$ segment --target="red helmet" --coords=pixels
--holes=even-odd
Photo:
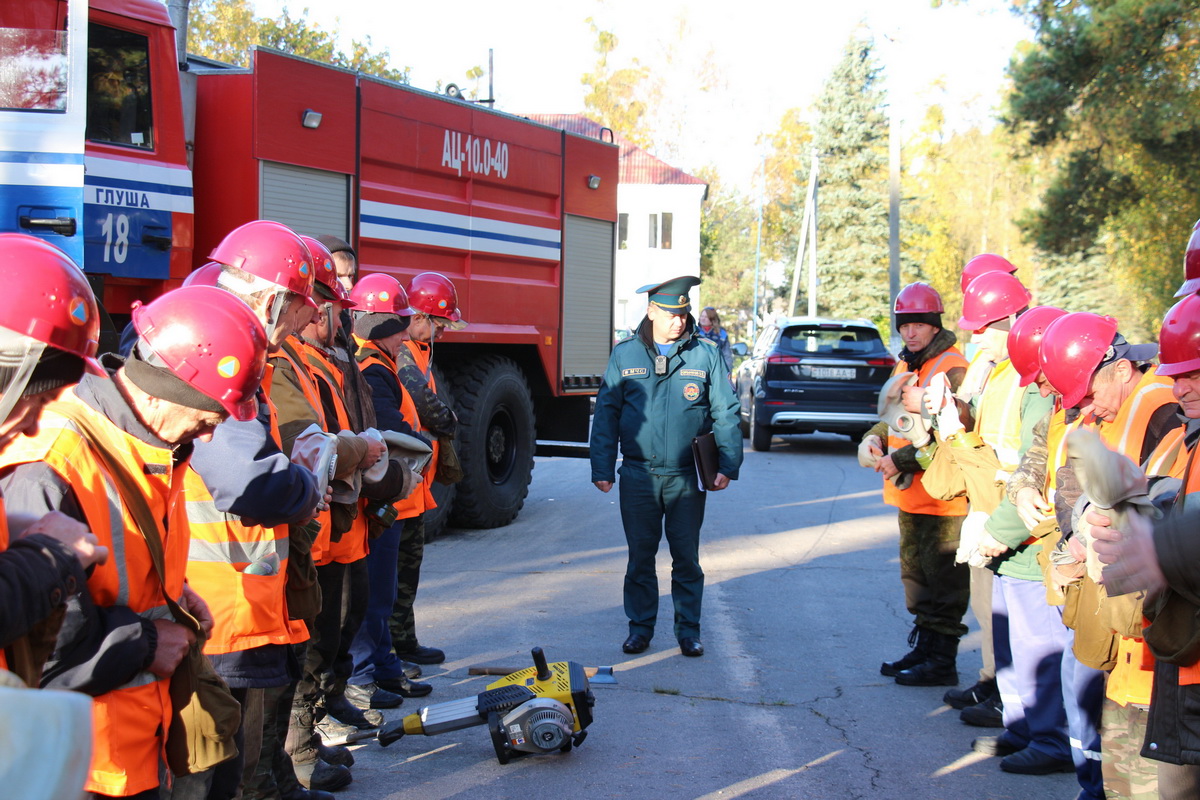
[[[940,295],[932,286],[923,282],[916,282],[907,285],[901,289],[896,298],[894,309],[895,314],[943,313],[943,305]]]
[[[84,273],[64,252],[40,238],[20,233],[0,233],[0,275],[7,289],[0,298],[0,327],[79,357],[83,360],[88,371],[101,375],[107,374],[96,360],[100,327],[97,302]]]
[[[215,262],[209,262],[200,268],[190,273],[182,282],[182,287],[197,286],[209,286],[214,287],[218,285],[218,281],[222,270],[222,265]]]
[[[359,280],[349,294],[359,311],[373,313],[382,313],[409,316],[413,314],[413,309],[409,305],[408,295],[397,279],[384,273],[372,273]]]
[[[209,255],[212,260],[239,269],[303,297],[310,306],[316,307],[311,298],[314,276],[312,257],[307,247],[297,234],[283,224],[267,220],[256,220],[244,224],[230,232]]]
[[[337,302],[341,303],[343,308],[352,308],[356,305],[339,281],[334,264],[332,254],[326,246],[316,239],[312,237],[301,235],[300,238],[308,248],[313,261],[315,280],[332,292]]]
[[[1193,293],[1186,296],[1169,309],[1164,318],[1159,335],[1159,356],[1160,364],[1156,370],[1156,374],[1175,377],[1200,368],[1200,295]]]
[[[133,325],[139,336],[139,347],[144,343],[163,366],[196,390],[217,401],[238,421],[253,420],[257,413],[256,393],[265,369],[267,349],[267,336],[257,317],[245,303],[233,294],[213,287],[189,286],[168,292],[145,306],[135,302],[132,313]]]
[[[1197,221],[1194,226],[1185,251],[1184,274],[1185,280],[1174,296],[1179,297],[1200,291],[1200,221]]]
[[[1073,312],[1061,316],[1046,327],[1039,348],[1039,363],[1045,377],[1053,389],[1061,395],[1064,408],[1075,407],[1088,393],[1093,375],[1108,351],[1117,331],[1117,322],[1114,318],[1086,312]]]
[[[1020,385],[1024,387],[1035,381],[1041,372],[1039,357],[1039,346],[1047,326],[1053,321],[1066,314],[1065,310],[1049,306],[1037,306],[1020,315],[1013,324],[1008,334],[1007,347],[1010,361],[1020,376]]]
[[[963,312],[957,324],[960,329],[968,331],[977,331],[992,323],[1006,318],[1026,308],[1031,301],[1031,294],[1016,277],[1009,273],[1001,271],[990,271],[982,274],[971,281],[964,293]]]
[[[434,316],[446,317],[453,322],[461,321],[456,290],[452,282],[441,273],[427,272],[416,275],[411,281],[407,291],[410,304],[414,311]]]
[[[961,290],[965,293],[971,282],[976,278],[986,273],[993,272],[1015,273],[1016,267],[1006,259],[997,255],[985,253],[972,258],[964,267],[961,278]]]

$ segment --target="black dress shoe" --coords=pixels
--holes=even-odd
[[[398,678],[376,678],[376,684],[384,690],[406,698],[415,698],[427,696],[433,691],[432,685],[428,683],[417,682],[409,680],[405,674]]]
[[[353,726],[359,730],[369,730],[379,727],[383,722],[383,716],[379,711],[371,709],[365,710],[356,707],[342,695],[327,695],[322,701],[329,716],[344,724]]]
[[[405,651],[396,650],[396,655],[402,660],[421,665],[434,665],[443,663],[445,660],[445,654],[440,649],[418,645],[414,649]]]
[[[1062,772],[1073,772],[1075,768],[1072,760],[1056,758],[1032,747],[1028,747],[1002,759],[1000,763],[1000,770],[1016,774],[1041,775]]]
[[[989,727],[998,728],[1003,727],[1002,702],[998,693],[976,705],[965,708],[960,713],[960,719],[966,724],[979,727]]]
[[[979,681],[967,689],[952,689],[946,692],[943,697],[943,702],[955,709],[964,709],[984,702],[997,693],[996,681]]]
[[[331,765],[318,758],[312,761],[306,762],[293,763],[296,778],[305,789],[332,792],[343,788],[351,783],[352,777],[348,767],[337,765]]]
[[[360,709],[386,709],[395,708],[402,704],[404,698],[380,687],[376,682],[360,685],[349,684],[345,687],[344,694],[347,700]]]
[[[679,640],[680,649],[682,654],[689,657],[698,657],[704,655],[704,648],[700,640],[694,637],[684,637]]]
[[[984,755],[1005,757],[1023,750],[1024,746],[1011,741],[1002,734],[998,736],[977,737],[972,743],[973,751]]]
[[[404,674],[411,680],[415,680],[421,677],[423,673],[420,666],[411,662],[402,660],[402,666]]]
[[[644,652],[649,646],[650,642],[650,638],[641,634],[630,634],[622,645],[623,652],[627,654],[638,654]]]

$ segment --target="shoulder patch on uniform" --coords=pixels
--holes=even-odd
[[[645,367],[637,367],[635,368],[629,368],[623,369],[621,373],[622,377],[631,377],[648,375],[649,370]]]
[[[701,379],[705,379],[707,376],[707,371],[696,369],[681,369],[679,372],[680,376],[685,377],[692,377]]]
[[[706,337],[702,336],[697,336],[697,340],[711,347],[718,347],[717,343]]]

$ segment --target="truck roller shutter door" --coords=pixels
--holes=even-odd
[[[350,177],[344,174],[267,161],[261,161],[262,184],[260,218],[281,222],[303,235],[333,234],[349,242]]]
[[[595,391],[606,368],[612,346],[614,227],[612,222],[567,215],[564,222],[563,271],[563,306],[562,360],[565,391]]]

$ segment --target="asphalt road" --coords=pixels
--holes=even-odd
[[[627,630],[620,597],[625,554],[616,493],[602,494],[591,485],[585,460],[539,458],[526,506],[515,524],[492,531],[451,531],[427,547],[416,611],[421,642],[445,649],[448,662],[425,670],[435,694],[385,713],[392,720],[425,704],[473,696],[494,679],[466,675],[472,664],[528,665],[531,646],[543,646],[550,660],[614,666],[619,684],[595,686],[595,719],[586,742],[571,752],[498,764],[486,728],[476,727],[435,737],[407,737],[385,749],[373,742],[355,746],[354,780],[340,798],[500,798],[556,800],[560,798],[945,798],[1072,798],[1078,790],[1073,775],[1017,776],[1000,772],[997,759],[971,753],[971,738],[999,731],[969,728],[940,700],[945,688],[904,688],[879,674],[880,663],[903,655],[910,625],[898,576],[895,513],[882,503],[879,476],[858,467],[853,446],[845,436],[778,437],[770,453],[747,451],[740,481],[710,498],[702,538],[702,563],[707,575],[703,624],[704,657],[683,658],[672,635],[668,556],[664,542],[659,559],[661,598],[659,633],[646,653],[630,657],[619,650]],[[963,686],[974,682],[979,665],[979,635],[972,619],[959,664]]]

